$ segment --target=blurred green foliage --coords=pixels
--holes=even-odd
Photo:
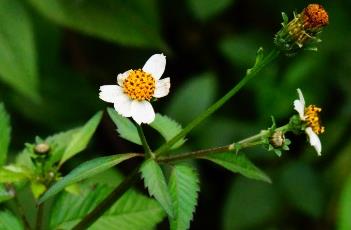
[[[37,135],[41,136],[71,128],[86,121],[90,115],[107,106],[98,97],[99,85],[112,84],[116,81],[116,74],[131,68],[141,67],[145,59],[154,53],[164,52],[167,57],[166,75],[171,77],[171,95],[154,103],[156,110],[169,116],[184,125],[198,115],[242,77],[246,70],[253,64],[257,48],[261,46],[267,51],[271,48],[274,33],[280,29],[280,12],[284,11],[291,17],[293,9],[298,11],[307,5],[306,1],[240,0],[202,1],[198,0],[166,1],[133,0],[129,1],[91,0],[0,0],[0,98],[11,116],[12,138],[10,153],[14,153],[23,148],[23,143],[32,140]],[[292,104],[298,87],[303,90],[307,103],[317,104],[323,108],[323,121],[327,132],[321,136],[323,148],[322,157],[317,157],[304,138],[292,138],[291,150],[279,158],[259,148],[246,153],[273,178],[272,185],[240,178],[205,162],[198,164],[202,185],[199,203],[190,229],[309,229],[349,229],[351,216],[350,184],[351,172],[351,149],[350,144],[351,118],[351,61],[350,0],[335,1],[321,1],[329,13],[331,23],[322,34],[318,53],[304,52],[290,58],[282,56],[248,84],[246,88],[189,136],[184,149],[195,149],[225,144],[270,127],[270,116],[274,115],[278,124],[285,123],[294,112]],[[120,153],[139,147],[118,139],[112,121],[105,115],[93,143],[89,150],[69,161],[66,170],[83,161],[102,153],[111,154]],[[16,221],[9,212],[0,212],[0,218],[15,229]],[[154,140],[154,130],[146,130],[150,140]],[[126,172],[134,166],[132,161],[122,170]],[[10,194],[3,195],[0,189],[1,200]]]

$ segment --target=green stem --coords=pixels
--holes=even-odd
[[[232,97],[253,77],[265,66],[275,59],[279,54],[279,50],[273,50],[259,63],[253,67],[250,71],[248,71],[244,77],[239,83],[220,99],[210,107],[206,111],[196,118],[183,129],[179,134],[174,137],[168,142],[163,145],[153,153],[148,145],[144,134],[141,127],[138,125],[136,125],[146,154],[154,158],[156,153],[157,156],[163,154],[166,152],[179,140],[184,137],[194,128],[198,125],[222,106],[226,102]],[[72,230],[81,230],[85,229],[91,225],[96,220],[109,208],[137,181],[138,177],[138,173],[139,167],[134,172],[124,179],[124,180],[111,194],[100,203],[97,207],[75,226]],[[232,145],[222,147],[214,148],[210,151],[215,152],[219,152],[230,149],[234,146]],[[208,154],[208,152],[204,152],[204,150],[200,150],[197,154]]]
[[[42,203],[38,205],[37,213],[36,222],[36,228],[34,229],[38,230],[41,230],[42,228],[43,217],[44,211],[44,203]]]
[[[137,182],[140,177],[139,176],[139,167],[137,167],[134,171],[125,178],[104,200],[87,215],[76,225],[71,229],[74,230],[85,230],[91,225],[110,208],[127,190]]]
[[[142,129],[141,125],[136,124],[136,125],[138,132],[140,138],[145,152],[146,157],[149,158],[154,158],[154,154],[153,154],[151,149],[148,144],[146,138]]]
[[[181,132],[159,148],[155,152],[156,156],[161,155],[168,151],[177,141],[184,137],[194,128],[220,108],[220,107],[236,94],[246,83],[261,71],[263,67],[264,67],[275,59],[279,54],[278,50],[274,49],[259,63],[253,67],[250,71],[248,71],[242,80],[237,84],[226,94],[210,107],[204,112],[197,117],[184,128]]]
[[[267,135],[269,134],[269,130],[262,130],[260,133],[244,139],[235,143],[228,145],[214,148],[199,150],[181,154],[158,158],[158,162],[166,163],[197,158],[208,155],[208,154],[219,153],[234,151],[246,148],[252,147],[257,145],[262,144],[262,138]],[[285,130],[288,128],[288,124],[283,126],[276,129],[277,130]]]

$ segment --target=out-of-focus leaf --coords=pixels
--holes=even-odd
[[[145,187],[147,187],[150,195],[154,196],[159,203],[169,216],[172,218],[174,217],[174,213],[173,210],[171,197],[167,186],[166,180],[161,168],[153,159],[148,159],[150,160],[145,161],[140,169],[144,180]]]
[[[197,18],[204,21],[209,19],[220,13],[228,7],[233,1],[234,0],[219,0],[215,1],[209,0],[187,0],[189,8],[195,16]]]
[[[46,186],[43,184],[36,182],[32,181],[34,182],[31,182],[31,190],[36,200],[37,199],[46,191]]]
[[[74,134],[70,142],[65,150],[61,159],[60,164],[61,165],[67,160],[86,148],[86,147],[97,127],[100,121],[102,116],[102,112],[100,111],[91,118],[79,131],[79,132]]]
[[[336,229],[341,230],[347,230],[351,229],[351,182],[351,177],[350,175],[342,191],[342,193],[339,202],[339,207],[338,224],[337,222],[338,228]]]
[[[228,192],[228,197],[225,201],[224,211],[222,216],[223,230],[242,229],[265,229],[263,223],[273,219],[275,217],[279,218],[279,198],[272,185],[267,184],[239,177],[234,182]]]
[[[256,37],[250,34],[248,35],[224,38],[219,44],[219,48],[222,54],[227,58],[229,62],[235,66],[243,67],[252,66],[252,62],[253,64],[255,60],[255,55],[257,51],[258,45],[257,47],[257,42],[255,38]]]
[[[177,164],[173,167],[169,183],[169,188],[173,204],[174,212],[174,219],[171,219],[171,230],[184,230],[189,229],[190,225],[190,221],[192,220],[195,207],[197,203],[198,193],[200,189],[199,184],[199,179],[197,174],[191,166]]]
[[[140,145],[142,144],[139,136],[138,133],[137,129],[133,123],[129,119],[122,116],[118,114],[115,110],[111,108],[107,108],[108,113],[110,117],[117,127],[117,131],[122,138],[130,141],[136,144]]]
[[[210,106],[215,99],[215,95],[217,90],[217,83],[214,74],[210,73],[205,73],[198,76],[190,79],[186,81],[185,85],[180,88],[173,94],[176,96],[171,99],[170,105],[167,109],[169,116],[174,118],[184,124],[186,124],[196,117],[202,112]]]
[[[156,130],[164,137],[166,141],[170,140],[180,132],[181,132],[182,128],[180,124],[170,118],[166,116],[162,116],[161,114],[156,114],[155,120],[149,125]],[[171,149],[174,149],[179,147],[184,144],[185,140],[184,138],[180,139],[177,143],[173,145]]]
[[[136,156],[136,154],[128,153],[126,154],[120,154],[109,156],[97,158],[83,163],[73,170],[59,181],[52,186],[50,188],[44,195],[40,198],[39,203],[43,202],[49,198],[56,194],[68,186],[75,183],[87,178],[91,177],[108,169],[120,163],[125,160],[129,159]]]
[[[24,168],[19,166],[12,165],[8,165],[1,168],[0,169],[0,183],[9,183],[22,181],[27,179],[31,176],[29,172]]]
[[[0,211],[0,229],[3,230],[24,230],[24,228],[20,220],[8,210],[2,210],[4,211]]]
[[[129,190],[102,216],[88,229],[94,230],[117,229],[115,228],[126,230],[137,230],[152,229],[163,219],[165,215],[162,209],[156,201],[139,194],[132,190]],[[91,186],[84,186],[82,190],[83,192],[79,197],[68,193],[62,193],[54,202],[50,220],[50,229],[56,229],[69,230],[77,223],[112,191],[112,187],[100,185],[95,185]]]
[[[1,203],[8,200],[12,199],[15,195],[14,191],[10,191],[12,190],[6,188],[3,184],[0,184],[0,203]]]
[[[0,5],[0,79],[17,91],[27,97],[37,102],[39,98],[38,87],[38,74],[36,62],[36,58],[34,40],[31,19],[21,1],[17,0],[1,0]]]
[[[300,163],[292,163],[285,167],[280,175],[281,176],[280,181],[285,195],[289,202],[295,207],[306,214],[311,216],[317,218],[323,213],[324,209],[325,200],[324,199],[324,189],[319,182],[319,178],[317,174],[313,171],[311,167],[306,164]]]
[[[1,102],[0,105],[0,166],[1,166],[6,163],[8,147],[9,146],[11,129],[10,124],[10,120],[9,116],[6,111],[3,104]],[[1,8],[0,10],[1,12]]]
[[[233,152],[228,152],[226,153],[216,153],[201,157],[203,159],[209,160],[235,173],[238,173],[246,177],[253,179],[260,180],[266,182],[271,183],[271,179],[262,171],[258,168],[248,159],[241,153],[237,154]]]
[[[160,27],[157,15],[157,11],[156,2],[151,0],[133,0],[129,1],[113,0],[97,1],[99,0],[80,1],[62,0],[58,1],[54,0],[30,0],[29,2],[42,14],[61,25],[66,26],[84,33],[124,45],[144,47],[152,47],[163,48],[164,44],[160,35]]]

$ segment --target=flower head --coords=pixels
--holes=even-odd
[[[162,54],[154,54],[146,62],[142,69],[130,70],[117,75],[117,85],[105,85],[101,86],[99,95],[100,99],[110,103],[114,103],[115,110],[124,117],[132,117],[138,124],[145,123],[151,123],[155,118],[155,113],[150,101],[154,98],[160,98],[168,95],[170,87],[170,78],[160,79],[165,69],[166,63],[166,57]]]
[[[299,99],[294,101],[294,108],[298,113],[301,121],[303,121],[304,125],[304,129],[308,137],[310,144],[314,147],[318,154],[319,155],[321,155],[321,151],[322,149],[320,140],[318,136],[320,134],[324,132],[325,128],[321,125],[319,115],[320,111],[321,113],[321,108],[319,108],[314,105],[305,106],[305,101],[302,93],[300,89],[296,89],[299,95]]]
[[[321,32],[323,28],[329,24],[329,18],[328,14],[325,10],[322,5],[318,4],[310,4],[298,14],[294,14],[294,20],[289,21],[287,16],[283,13],[284,22],[282,23],[283,27],[276,35],[274,40],[275,44],[280,50],[284,52],[288,55],[292,55],[296,53],[299,49],[304,48],[312,50],[316,50],[316,47],[312,47],[313,43],[322,41],[316,37]]]

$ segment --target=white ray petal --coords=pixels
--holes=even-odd
[[[132,102],[131,109],[131,115],[134,120],[140,125],[142,123],[146,123],[148,124],[155,120],[155,113],[153,108],[150,102],[148,101],[139,101],[135,100]]]
[[[122,94],[123,94],[121,87],[120,87],[116,85],[102,85],[104,86],[100,86],[100,89],[99,98],[106,102],[113,103],[118,99],[116,98]]]
[[[307,127],[305,130],[306,134],[308,135],[309,141],[311,145],[312,146],[314,147],[318,155],[321,156],[321,152],[322,148],[320,140],[317,134],[313,132],[312,128],[311,127]]]
[[[300,119],[304,121],[305,120],[305,116],[304,113],[305,107],[303,103],[299,100],[295,100],[294,103],[294,108],[298,113],[300,117]]]
[[[127,95],[123,94],[119,96],[115,102],[114,105],[115,110],[121,115],[125,117],[130,117],[131,115],[131,107],[132,101]]]
[[[164,72],[166,64],[166,57],[162,54],[154,54],[149,58],[143,67],[143,71],[148,73],[152,75],[155,79],[156,80],[160,79],[162,75]]]
[[[158,80],[156,83],[154,95],[153,96],[157,98],[160,98],[165,96],[169,94],[170,86],[170,78],[166,78],[164,79]]]
[[[117,77],[117,81],[120,86],[123,86],[123,83],[125,79],[129,76],[130,71],[131,71],[133,70],[130,70],[126,71],[123,73],[118,74]]]
[[[301,90],[298,88],[297,90],[299,97],[300,102],[302,103],[305,108],[305,100]]]

